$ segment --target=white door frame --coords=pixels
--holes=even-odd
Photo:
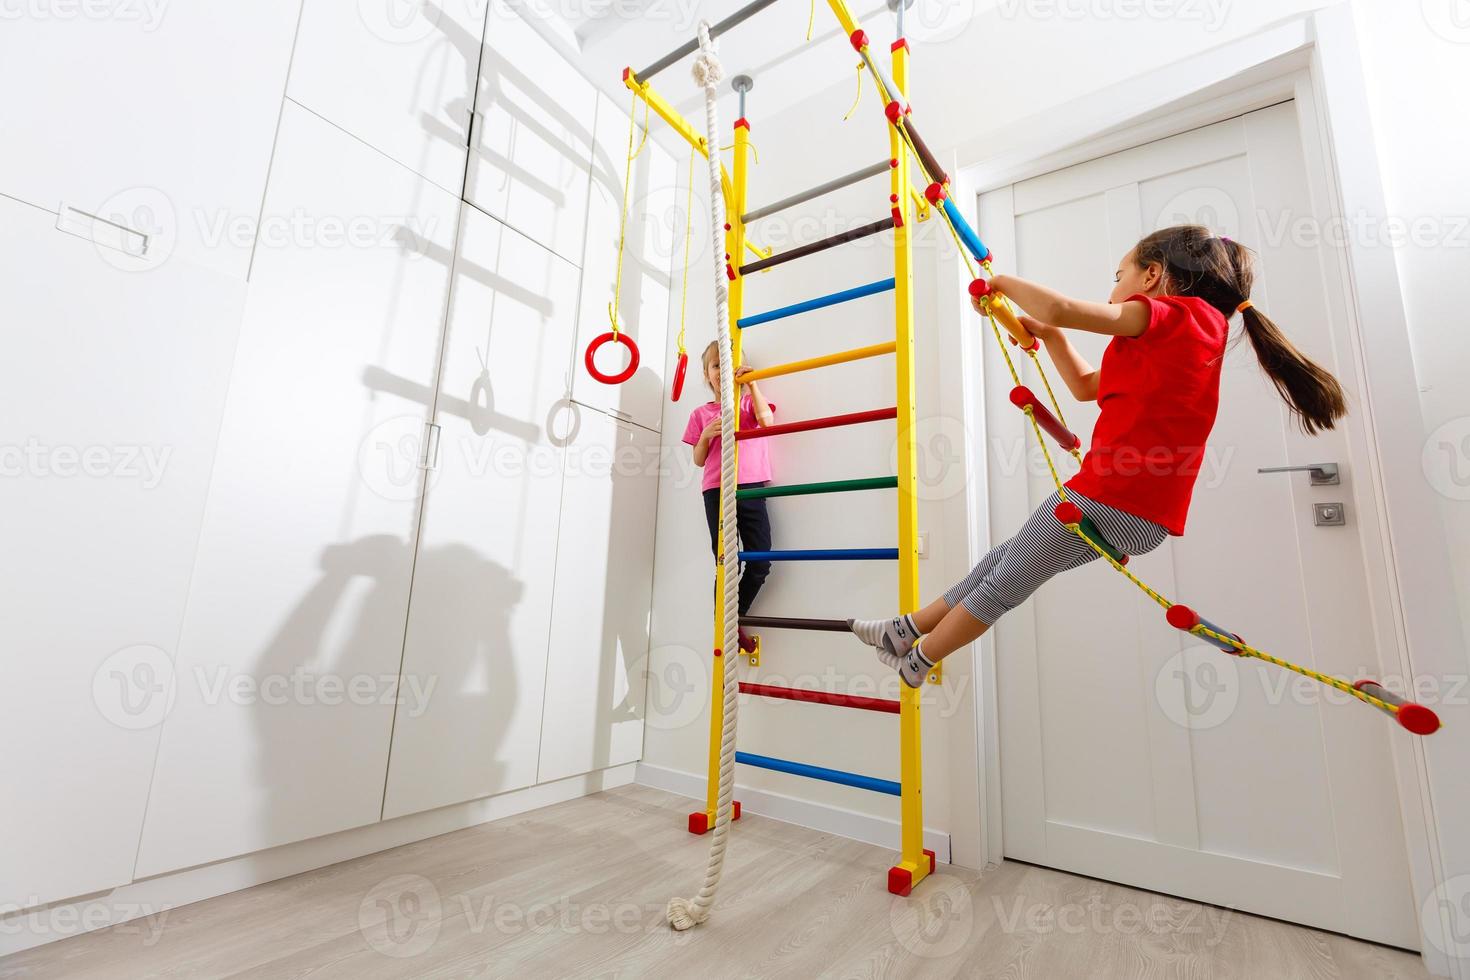
[[[955,198],[973,203],[978,193],[1290,99],[1300,104],[1304,148],[1314,187],[1327,191],[1312,206],[1323,224],[1355,215],[1384,216],[1386,205],[1352,11],[1343,2],[1089,95],[1037,118],[1022,151],[956,168]],[[1362,383],[1369,468],[1360,511],[1374,604],[1375,637],[1385,671],[1409,678],[1462,676],[1466,668],[1449,561],[1437,503],[1421,472],[1419,456],[1426,431],[1419,404],[1402,291],[1392,250],[1351,240],[1339,247],[1329,286],[1342,301],[1330,312],[1335,330],[1351,339]],[[1414,894],[1428,910],[1437,884],[1470,873],[1470,852],[1451,836],[1451,827],[1470,827],[1470,792],[1462,778],[1470,718],[1450,719],[1445,730],[1427,741],[1392,732],[1394,763]],[[1002,859],[994,652],[988,639],[975,651],[974,718],[980,772],[978,810],[984,823],[976,849],[979,865]],[[988,439],[979,347],[961,306],[962,340],[946,374],[957,375],[946,412],[964,419],[968,431],[987,435],[965,440],[971,486],[988,487],[984,447]],[[1421,916],[1424,958],[1431,973],[1470,980],[1470,960],[1445,955],[1447,921]],[[972,565],[990,544],[988,505],[976,494],[965,494],[968,560]],[[935,284],[942,290],[968,278],[957,254],[948,249]],[[1470,713],[1451,707],[1442,716]]]

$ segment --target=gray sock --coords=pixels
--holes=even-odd
[[[891,619],[871,620],[847,620],[848,628],[864,642],[877,648],[881,654],[886,653],[894,657],[903,657],[918,640],[920,635],[911,615],[903,615]]]
[[[904,682],[911,688],[919,688],[935,664],[922,653],[921,644],[917,643],[898,661],[897,669]]]

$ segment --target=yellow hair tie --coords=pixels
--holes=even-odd
[[[1253,308],[1253,304],[1251,300],[1247,299],[1240,303],[1236,308],[1236,313],[1243,313],[1246,309]]]

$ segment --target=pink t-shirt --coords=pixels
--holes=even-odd
[[[771,477],[769,450],[766,439],[742,440],[737,455],[737,482],[741,484],[770,481]],[[691,446],[696,445],[706,425],[720,414],[720,404],[715,401],[710,401],[692,410],[682,441]],[[719,488],[721,472],[721,437],[717,436],[711,441],[709,453],[704,463],[701,490]],[[752,398],[748,394],[741,397],[739,429],[746,430],[758,427]],[[775,403],[768,403],[773,414],[776,409]]]

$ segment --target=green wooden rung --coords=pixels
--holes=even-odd
[[[1080,531],[1088,538],[1097,545],[1115,561],[1120,563],[1126,563],[1127,557],[1108,542],[1092,521],[1084,515],[1078,525]]]
[[[747,499],[880,489],[897,488],[897,476],[889,476],[796,484],[741,488],[737,489],[737,499]]]

